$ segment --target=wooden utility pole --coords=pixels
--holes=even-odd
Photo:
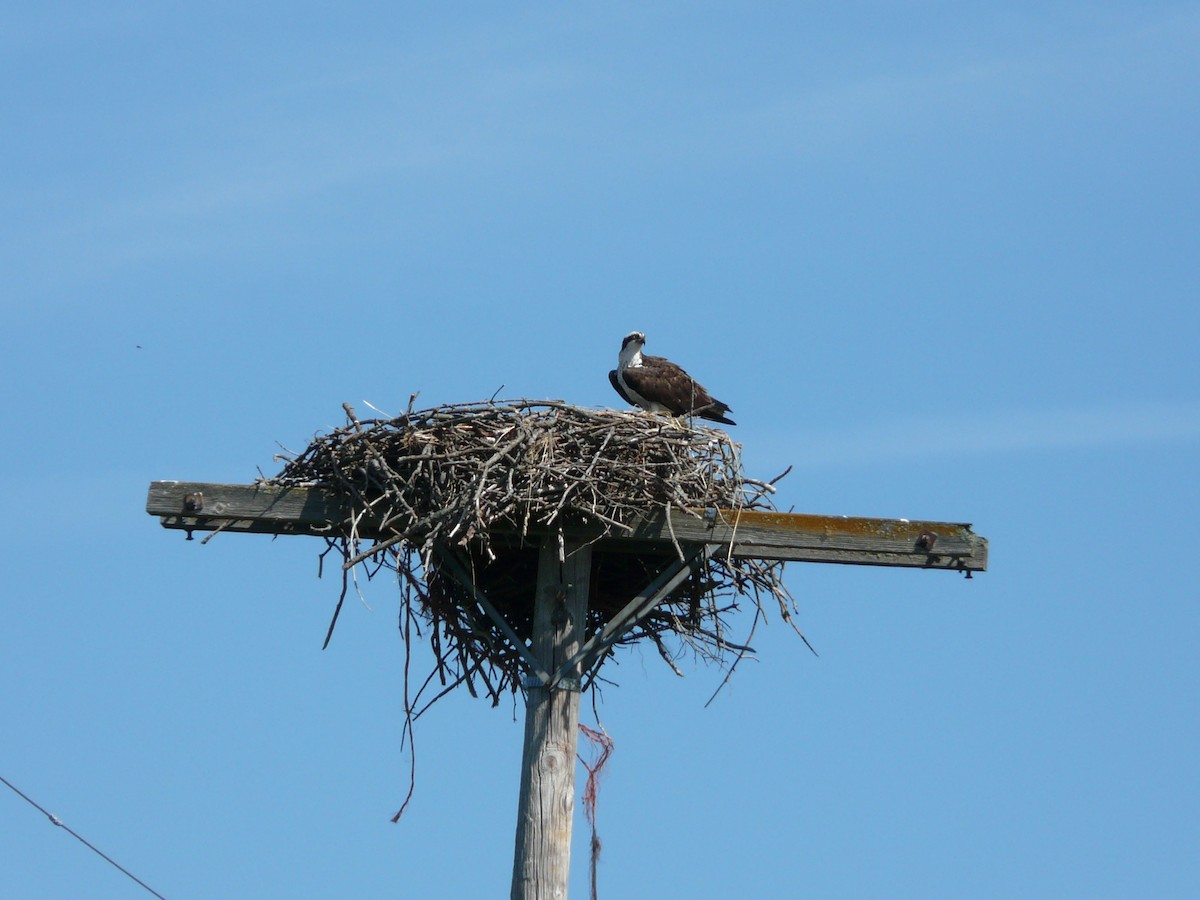
[[[601,536],[595,530],[544,530],[533,535],[540,545],[531,641],[524,643],[448,551],[439,551],[439,561],[464,585],[525,661],[527,708],[511,897],[521,900],[563,900],[567,895],[574,800],[574,780],[581,684],[618,640],[644,618],[711,555],[766,560],[945,569],[970,575],[987,568],[987,541],[965,524],[702,508],[693,516],[657,512],[629,524],[629,533]],[[336,495],[318,488],[160,481],[151,483],[146,512],[159,517],[163,527],[191,531],[222,531],[326,536],[342,534],[352,516],[360,538],[387,538],[391,532],[346,508]],[[672,561],[596,634],[585,634],[592,552],[605,550],[640,552]],[[499,525],[492,534],[505,535]]]
[[[526,680],[527,704],[511,897],[515,900],[567,897],[575,791],[574,780],[579,718],[580,678],[578,662],[571,663],[583,642],[587,611],[591,560],[591,545],[566,542],[554,534],[545,536],[540,549],[531,648],[545,672],[563,672],[556,684],[544,684],[535,676]]]

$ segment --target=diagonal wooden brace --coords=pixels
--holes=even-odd
[[[661,571],[658,576],[605,625],[601,631],[594,635],[567,661],[560,667],[551,680],[552,685],[578,669],[582,683],[591,669],[598,664],[610,647],[639,623],[680,584],[691,575],[699,573],[708,557],[710,544],[697,544],[683,560],[675,560]]]
[[[469,572],[452,551],[435,545],[434,552],[440,565],[463,587],[470,592],[479,606],[493,622],[522,658],[530,672],[544,685],[551,685],[558,678],[552,679],[529,648],[519,637],[483,591],[476,586]]]

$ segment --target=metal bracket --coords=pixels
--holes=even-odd
[[[518,637],[509,624],[482,590],[477,587],[469,573],[453,552],[434,545],[434,552],[439,562],[458,583],[471,593],[481,609],[493,622],[522,658],[532,675],[540,685],[548,686],[552,685],[552,678],[525,643]]]
[[[589,639],[551,675],[545,669],[526,644],[519,638],[483,591],[477,587],[466,568],[452,551],[435,546],[434,552],[439,562],[456,581],[471,593],[478,605],[519,653],[529,672],[520,680],[525,690],[544,688],[581,692],[584,679],[598,664],[610,648],[641,622],[687,578],[701,571],[715,545],[698,544],[682,559],[673,560],[640,592],[597,633]]]
[[[593,636],[568,660],[555,672],[554,681],[563,678],[578,665],[581,676],[587,674],[598,664],[610,647],[641,622],[680,584],[689,577],[700,572],[708,558],[712,545],[699,543],[683,560],[675,560],[661,572],[597,633]]]
[[[538,675],[528,674],[521,678],[521,685],[526,691],[544,688],[550,690],[558,689],[580,693],[582,688],[581,679],[574,677],[562,677],[556,676],[545,683]]]

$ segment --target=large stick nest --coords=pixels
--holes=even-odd
[[[396,571],[402,590],[401,625],[409,651],[413,636],[428,634],[436,665],[408,706],[419,711],[460,683],[497,701],[521,685],[522,665],[518,653],[480,606],[476,591],[482,592],[523,642],[530,636],[539,547],[543,534],[582,529],[597,540],[593,553],[587,635],[595,634],[685,548],[669,543],[649,553],[607,550],[603,538],[618,538],[630,531],[630,522],[655,512],[694,517],[698,508],[771,509],[772,483],[750,479],[741,472],[740,448],[724,431],[647,413],[585,409],[560,402],[523,400],[447,405],[378,420],[358,420],[348,406],[349,425],[317,437],[270,482],[285,485],[318,485],[339,495],[352,513],[344,530],[328,543],[342,557],[343,587],[338,610],[357,572]],[[727,641],[725,617],[749,597],[761,614],[765,598],[790,622],[794,605],[781,580],[782,564],[713,555],[619,643],[650,641],[675,672],[678,653],[689,647],[703,658],[731,662],[750,648]]]

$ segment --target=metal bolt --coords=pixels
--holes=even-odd
[[[194,513],[202,511],[204,506],[203,493],[199,492],[186,494],[183,503],[185,512]]]
[[[916,544],[916,550],[923,552],[930,552],[938,539],[938,535],[934,532],[926,530],[919,534]]]

